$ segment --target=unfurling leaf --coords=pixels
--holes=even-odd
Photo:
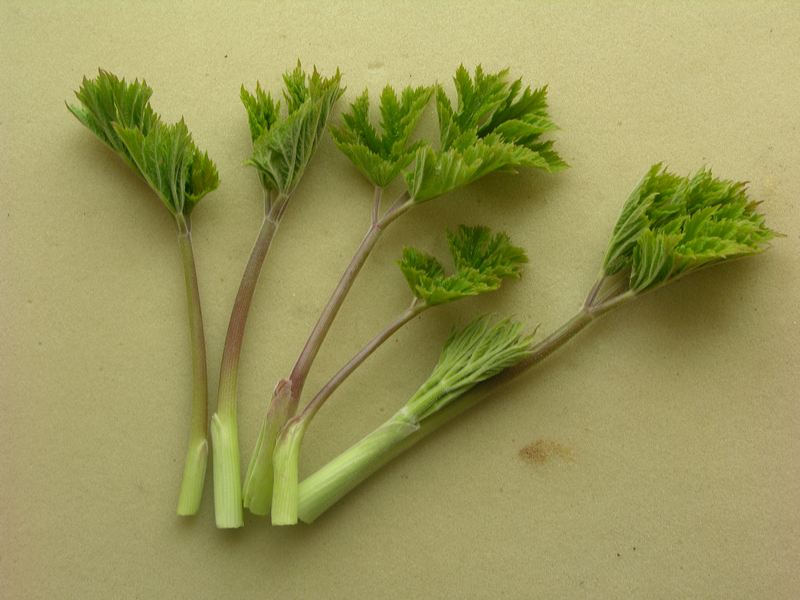
[[[745,183],[715,178],[709,170],[704,169],[689,177],[681,177],[668,172],[660,163],[650,169],[628,198],[613,232],[604,261],[604,271],[608,276],[620,272],[628,273],[629,289],[640,292],[711,263],[761,252],[777,234],[765,225],[764,217],[757,210],[757,204],[748,197]]]
[[[516,172],[520,168],[539,168],[550,171],[553,167],[546,157],[527,148],[503,141],[498,135],[491,135],[486,138],[478,139],[462,150],[452,148],[443,152],[438,152],[428,147],[420,148],[417,152],[412,170],[405,175],[410,196],[417,202],[426,201],[473,182],[487,174],[498,171]]]
[[[456,272],[447,276],[441,263],[429,254],[414,248],[405,248],[399,265],[414,295],[431,306],[498,289],[504,278],[520,276],[522,265],[528,261],[524,250],[511,244],[509,237],[504,233],[492,234],[487,227],[470,227],[461,225],[456,232],[448,233],[448,241]]]
[[[219,179],[215,165],[208,156],[197,148],[183,120],[173,125],[164,124],[148,103],[153,90],[143,81],[135,80],[129,83],[102,69],[94,80],[84,78],[77,95],[81,106],[68,105],[68,109],[87,127],[120,156],[149,184],[172,214],[188,216],[201,198],[218,187]]]
[[[76,95],[81,105],[66,105],[70,112],[99,138],[121,156],[131,167],[136,168],[125,146],[114,127],[115,123],[124,128],[136,128],[146,134],[159,118],[148,103],[153,91],[144,81],[135,80],[129,83],[113,74],[100,69],[97,77],[93,79],[84,78]]]
[[[562,171],[567,165],[552,148],[553,142],[540,139],[543,134],[556,129],[547,112],[546,87],[532,91],[528,86],[523,91],[521,79],[509,83],[507,70],[487,75],[479,65],[472,78],[462,65],[457,71],[455,78],[457,101],[455,109],[441,87],[437,87],[436,100],[440,137],[440,150],[427,147],[418,149],[413,167],[406,175],[406,181],[411,198],[418,202],[427,200],[472,182],[492,172],[501,171],[513,172],[520,168],[538,168],[550,172]]]
[[[156,120],[145,135],[140,129],[123,127],[115,124],[115,130],[140,173],[173,215],[182,214],[188,216],[202,197],[219,186],[218,174],[215,166],[206,153],[201,152],[196,146],[183,120],[173,125],[166,125]]]
[[[370,182],[379,187],[385,187],[395,179],[398,175],[414,158],[417,149],[421,147],[423,142],[409,144],[409,139],[431,96],[432,88],[426,87],[405,87],[399,97],[391,86],[385,86],[380,98],[380,134],[374,127],[369,116],[369,98],[366,89],[352,104],[349,111],[343,115],[343,125],[331,128],[332,135],[338,147]]]
[[[418,423],[439,411],[479,383],[518,363],[531,354],[533,335],[522,334],[522,325],[507,318],[492,325],[490,317],[484,316],[478,318],[460,330],[454,330],[446,342],[438,361],[431,374],[402,410],[413,422]]]
[[[341,77],[338,71],[330,78],[323,78],[316,69],[309,75],[304,72],[298,62],[297,67],[284,75],[284,98],[287,108],[287,116],[281,117],[279,102],[275,101],[257,85],[255,93],[250,95],[243,87],[241,97],[246,109],[253,145],[253,155],[247,162],[256,168],[263,186],[286,198],[293,192],[318,145],[333,106],[343,92],[340,83]]]
[[[259,138],[275,124],[279,117],[280,102],[273,100],[271,96],[262,89],[260,83],[256,83],[255,93],[251,93],[243,86],[241,86],[240,93],[241,100],[248,115],[248,122],[253,143]]]

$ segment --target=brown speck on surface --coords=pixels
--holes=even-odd
[[[549,461],[554,457],[573,462],[573,455],[571,449],[557,442],[550,440],[540,439],[520,449],[518,455],[525,461],[534,464],[543,464]]]

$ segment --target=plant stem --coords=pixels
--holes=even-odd
[[[293,525],[297,523],[298,507],[298,487],[299,455],[302,442],[309,420],[296,417],[288,421],[282,429],[273,454],[274,476],[273,492],[271,510],[271,521],[273,525]]]
[[[335,391],[373,352],[402,327],[429,307],[415,298],[411,305],[361,349],[324,385],[316,395],[306,406],[300,416],[301,418],[311,420],[316,414],[324,403]]]
[[[273,489],[272,512],[272,525],[291,525],[297,522],[298,477],[300,451],[305,433],[311,421],[325,402],[344,381],[383,343],[404,325],[429,307],[415,298],[411,305],[353,356],[320,390],[316,395],[305,407],[301,414],[289,421],[283,428],[277,440],[272,459],[275,482]]]
[[[280,432],[290,416],[291,397],[288,380],[283,379],[276,387],[266,415],[261,427],[253,453],[250,460],[243,484],[243,504],[251,513],[262,516],[266,515],[270,510],[273,493],[273,452]]]
[[[280,199],[274,206],[271,202],[271,198],[267,195],[264,219],[244,271],[231,314],[220,369],[217,409],[211,424],[214,471],[215,515],[217,528],[239,528],[243,525],[240,462],[238,442],[237,407],[237,387],[238,369],[246,322],[261,269],[278,225],[277,211],[281,212],[286,203]]]
[[[243,491],[245,506],[255,514],[263,515],[269,510],[273,488],[273,453],[279,432],[289,418],[295,414],[309,370],[345,298],[367,258],[386,227],[413,206],[407,192],[403,194],[378,219],[382,189],[376,187],[372,211],[371,225],[323,310],[288,378],[282,379],[276,386],[258,436],[257,443],[249,463]],[[362,362],[369,354],[360,357]],[[340,380],[330,392],[341,383]]]
[[[190,436],[178,502],[177,513],[182,516],[191,516],[197,513],[202,498],[208,455],[207,426],[207,370],[204,331],[197,275],[191,237],[191,225],[188,218],[180,215],[176,219],[178,227],[178,239],[184,271],[192,352],[193,390]]]
[[[387,211],[381,219],[374,220],[352,258],[320,316],[292,370],[289,379],[292,383],[291,389],[292,397],[295,402],[299,399],[311,366],[346,296],[369,255],[386,227],[410,207],[407,193],[399,198]],[[379,198],[380,191],[376,190],[376,198]]]
[[[298,498],[298,518],[306,523],[311,523],[346,494],[408,447],[409,443],[420,429],[419,425],[408,422],[401,413],[396,413],[393,417],[300,483]]]
[[[234,303],[231,314],[224,347],[220,371],[219,394],[217,412],[235,414],[238,370],[246,322],[262,266],[279,223],[271,213],[265,213],[260,230],[246,265]]]
[[[534,346],[530,355],[516,365],[477,385],[453,402],[422,420],[418,427],[414,428],[405,419],[406,427],[398,427],[397,418],[405,418],[405,413],[401,410],[390,420],[300,483],[298,499],[298,517],[307,524],[313,521],[351,490],[381,467],[431,433],[546,358],[565,344],[594,320],[614,308],[632,299],[632,295],[622,294],[600,305],[593,304],[591,299],[597,290],[593,288],[584,307],[556,331]]]
[[[376,186],[374,192],[373,201],[372,218],[371,222],[374,226],[379,220],[379,217],[381,205],[382,200],[383,188]]]

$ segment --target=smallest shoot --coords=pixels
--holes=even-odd
[[[247,163],[255,168],[264,191],[264,212],[261,227],[246,265],[231,313],[220,369],[217,409],[211,420],[211,430],[213,441],[215,514],[217,528],[235,528],[243,525],[242,504],[247,505],[248,499],[247,487],[249,478],[245,479],[245,494],[242,493],[238,437],[237,404],[238,370],[247,318],[263,264],[284,212],[319,144],[332,109],[342,92],[339,72],[329,78],[324,77],[315,69],[307,74],[298,62],[297,67],[283,75],[285,112],[281,110],[280,102],[264,91],[258,83],[253,94],[242,87],[241,99],[247,113],[253,151]]]
[[[456,271],[448,276],[442,265],[435,257],[415,248],[405,248],[399,265],[413,294],[411,305],[361,350],[323,387],[298,416],[290,420],[281,431],[272,457],[264,453],[261,460],[266,463],[271,459],[275,480],[272,502],[272,523],[278,525],[290,525],[297,522],[298,474],[301,445],[310,422],[322,406],[344,380],[384,342],[409,321],[429,308],[463,298],[499,289],[504,278],[520,277],[522,267],[527,260],[524,250],[511,244],[509,237],[504,233],[493,234],[486,226],[463,226],[448,234],[448,242]],[[266,471],[265,466],[257,466],[260,471]]]

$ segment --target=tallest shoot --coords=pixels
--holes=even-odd
[[[308,76],[298,63],[297,67],[284,75],[284,99],[287,109],[286,117],[280,115],[280,104],[258,86],[253,94],[242,88],[241,97],[247,112],[254,153],[247,163],[256,167],[264,193],[264,214],[260,230],[245,269],[231,314],[220,369],[217,410],[211,421],[214,475],[215,517],[219,528],[235,528],[243,525],[237,416],[237,389],[238,367],[247,317],[261,269],[272,240],[290,199],[318,145],[332,108],[342,93],[338,70],[332,78],[324,78],[315,70]]]

